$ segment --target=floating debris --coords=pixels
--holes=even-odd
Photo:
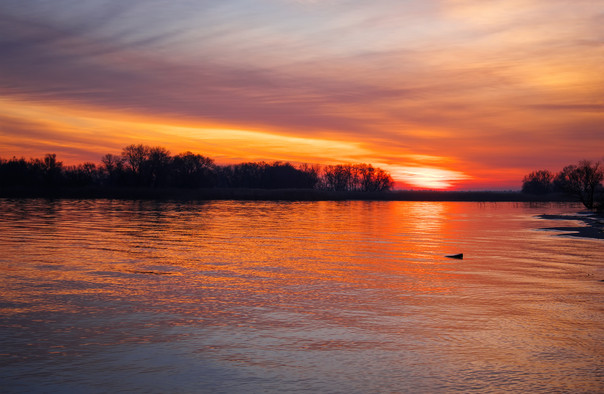
[[[445,257],[455,259],[463,259],[463,253],[459,253],[459,254],[450,255],[446,255]]]

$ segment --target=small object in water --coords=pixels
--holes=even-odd
[[[463,259],[463,253],[458,253],[460,254],[449,255],[444,256],[448,258],[459,259]]]

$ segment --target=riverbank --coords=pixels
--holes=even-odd
[[[563,194],[533,195],[512,191],[399,191],[377,192],[346,192],[304,189],[255,189],[233,188],[180,189],[172,188],[113,188],[83,187],[76,188],[35,189],[29,188],[5,188],[0,191],[0,197],[7,198],[48,198],[71,199],[113,199],[136,200],[232,200],[333,201],[357,200],[372,201],[464,201],[487,202],[575,202],[573,198]]]
[[[574,215],[549,215],[545,214],[537,216],[542,219],[551,220],[578,221],[582,223],[582,226],[559,226],[543,228],[543,230],[559,231],[562,232],[561,236],[568,236],[598,239],[604,239],[604,217],[590,212],[582,213]]]

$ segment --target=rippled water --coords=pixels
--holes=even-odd
[[[604,241],[567,237],[537,228],[580,223],[545,221],[534,215],[577,212],[579,206],[500,203],[400,202],[187,202],[0,200],[0,390],[10,392],[34,391],[91,392],[267,392],[288,391],[351,392],[534,391],[604,392]],[[464,252],[464,260],[446,259],[443,255]]]

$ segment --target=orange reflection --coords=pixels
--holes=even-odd
[[[226,313],[221,306],[279,306],[305,313],[308,302],[320,311],[357,297],[359,292],[371,291],[374,307],[389,308],[390,297],[427,294],[449,294],[456,291],[461,279],[476,280],[476,274],[465,270],[477,263],[485,248],[496,251],[511,249],[525,234],[519,224],[497,222],[490,212],[498,205],[442,202],[232,202],[180,203],[101,201],[16,202],[3,211],[4,250],[19,260],[2,268],[6,276],[2,290],[3,300],[14,306],[4,308],[4,314],[44,311],[78,312],[89,307],[88,303],[66,303],[57,301],[64,297],[77,297],[115,302],[126,300],[145,309],[148,302],[161,310],[181,311],[184,315]],[[442,257],[454,253],[464,253],[469,258],[461,264]],[[501,281],[503,277],[483,276],[480,281]],[[510,235],[510,225],[518,226],[518,234]],[[36,281],[37,285],[32,287],[22,285]]]
[[[86,306],[52,301],[58,297],[72,296],[138,300],[194,313],[208,299],[227,303],[234,298],[242,302],[278,304],[293,307],[306,297],[316,298],[324,290],[335,285],[344,292],[331,297],[348,297],[346,289],[389,289],[396,291],[405,288],[420,293],[449,292],[454,283],[443,268],[441,235],[447,225],[443,218],[447,210],[447,203],[369,203],[365,202],[319,203],[251,203],[219,202],[203,204],[173,204],[125,202],[78,202],[58,201],[43,215],[33,207],[12,210],[29,226],[26,232],[14,233],[14,237],[27,236],[29,243],[11,245],[11,253],[19,247],[21,257],[27,264],[10,267],[14,274],[5,282],[3,296],[8,302],[24,306],[12,309],[12,313],[46,310],[75,312]],[[25,289],[17,284],[23,281],[37,280],[41,286]]]
[[[601,352],[600,340],[584,324],[597,325],[601,283],[585,275],[585,269],[597,271],[603,250],[594,248],[577,253],[577,240],[566,241],[533,229],[537,226],[530,215],[544,210],[520,205],[437,202],[239,202],[184,203],[143,201],[90,201],[0,200],[0,246],[5,253],[0,266],[2,306],[0,313],[5,328],[15,333],[13,341],[4,341],[3,356],[11,362],[57,357],[76,357],[94,347],[105,356],[107,347],[143,343],[161,343],[167,346],[179,346],[180,336],[188,337],[185,352],[197,352],[235,365],[270,367],[275,358],[265,355],[267,349],[291,352],[366,350],[379,355],[421,349],[430,361],[436,348],[440,358],[465,370],[471,360],[489,360],[513,366],[515,370],[547,369],[549,365],[534,363],[533,356],[557,346],[582,355],[572,360],[564,355],[551,361],[557,371],[562,362],[569,371],[582,359],[587,367]],[[465,260],[449,260],[442,256],[463,251]],[[552,328],[563,336],[551,338]],[[583,375],[576,382],[592,382]]]

